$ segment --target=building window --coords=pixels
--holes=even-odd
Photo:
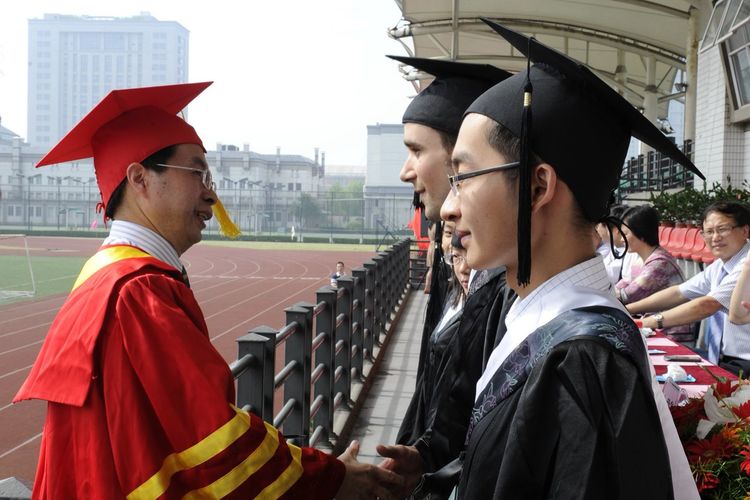
[[[300,183],[296,183],[296,189],[297,191],[301,191],[302,187],[302,184]]]
[[[750,0],[718,0],[714,6],[711,17],[701,44],[701,50],[706,50],[717,45],[720,47],[727,80],[731,89],[734,112],[734,121],[744,121],[750,119]]]

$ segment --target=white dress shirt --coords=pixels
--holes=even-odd
[[[111,226],[110,233],[103,243],[103,245],[130,245],[139,248],[157,259],[174,267],[179,271],[183,270],[183,265],[179,259],[177,252],[171,244],[159,234],[143,226],[132,222],[121,220],[113,220]]]
[[[480,394],[502,363],[515,348],[537,329],[563,313],[573,309],[592,306],[607,306],[627,312],[623,305],[615,299],[607,273],[600,254],[552,277],[538,287],[522,300],[518,299],[512,306],[506,318],[507,333],[491,354],[485,371],[477,383],[475,398]],[[669,456],[675,500],[690,499],[698,500],[699,496],[691,471],[667,404],[660,387],[655,378],[655,372],[649,358],[652,388]]]
[[[746,242],[740,251],[725,262],[718,258],[701,272],[679,286],[680,293],[689,300],[705,296],[709,296],[717,300],[722,306],[721,312],[723,316],[723,329],[721,353],[740,358],[750,360],[750,324],[742,325],[731,323],[728,319],[728,311],[732,293],[736,286],[742,267],[740,263],[744,260],[750,249],[750,243]]]

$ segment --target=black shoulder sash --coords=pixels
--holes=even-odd
[[[557,345],[575,337],[596,337],[606,341],[616,350],[631,360],[636,366],[647,387],[651,387],[646,351],[638,329],[628,314],[618,309],[602,306],[592,306],[568,311],[540,327],[525,339],[504,361],[476,400],[467,434],[467,441],[477,423],[496,406],[523,386],[535,365]]]

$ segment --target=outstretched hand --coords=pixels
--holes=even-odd
[[[359,445],[358,441],[352,441],[347,449],[338,457],[346,467],[346,475],[336,495],[337,500],[378,498],[382,500],[396,500],[404,497],[400,494],[404,488],[404,479],[396,473],[370,464],[366,464],[356,461],[359,450]]]
[[[386,458],[378,466],[383,469],[393,471],[404,479],[403,488],[399,493],[403,496],[408,496],[414,489],[417,485],[424,471],[421,456],[414,446],[395,445],[389,446],[383,445],[379,445],[375,448],[379,454]]]

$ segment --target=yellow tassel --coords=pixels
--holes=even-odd
[[[217,198],[216,203],[211,207],[219,225],[219,229],[222,234],[227,237],[233,239],[237,238],[241,233],[240,229],[236,225],[231,219],[221,201]]]

